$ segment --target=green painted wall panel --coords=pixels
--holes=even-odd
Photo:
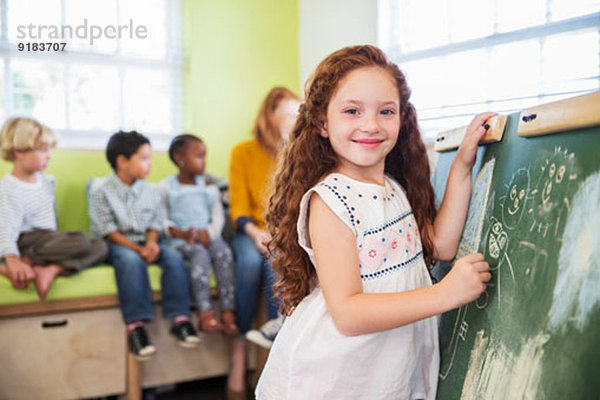
[[[262,0],[245,1],[235,0],[214,1],[210,0],[184,0],[183,5],[185,68],[184,74],[185,102],[185,129],[204,138],[207,144],[207,170],[226,179],[228,172],[230,150],[237,143],[251,137],[251,128],[260,103],[270,88],[276,85],[284,85],[298,93],[298,1]]]

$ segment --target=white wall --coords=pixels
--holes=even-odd
[[[348,45],[367,44],[377,44],[377,0],[299,0],[299,61],[300,87],[304,90],[304,84],[321,60],[332,52]]]

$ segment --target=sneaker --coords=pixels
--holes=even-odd
[[[180,346],[188,348],[194,348],[199,346],[200,340],[194,327],[190,321],[186,321],[178,323],[174,323],[170,330],[171,334],[175,336]]]
[[[153,357],[156,352],[156,348],[150,341],[146,331],[143,326],[137,326],[133,331],[129,332],[128,336],[128,340],[129,348],[134,357],[140,361],[144,361],[148,360]]]
[[[270,349],[277,334],[281,328],[281,327],[285,318],[281,315],[274,319],[269,320],[258,329],[248,331],[245,336],[247,340],[264,348]]]

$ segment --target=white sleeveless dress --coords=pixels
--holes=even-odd
[[[381,332],[350,337],[339,334],[329,313],[321,289],[317,287],[301,301],[291,316],[286,319],[275,340],[256,390],[257,400],[311,400],[324,399],[339,400],[362,399],[367,400],[386,399],[435,399],[439,366],[438,320],[436,316],[405,326]],[[432,285],[424,260],[418,228],[403,188],[389,176],[385,176],[385,186],[360,182],[338,173],[332,173],[306,193],[301,201],[298,225],[299,243],[307,252],[314,266],[315,261],[308,233],[308,205],[311,194],[316,192],[344,223],[355,233],[363,291],[369,293],[401,292]]]

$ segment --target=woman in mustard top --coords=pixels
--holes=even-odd
[[[300,102],[297,96],[287,88],[275,87],[268,93],[259,110],[253,129],[254,139],[237,144],[233,149],[231,155],[229,186],[231,201],[231,215],[236,231],[232,242],[232,246],[236,260],[236,281],[235,285],[238,319],[238,323],[241,335],[234,343],[232,358],[232,369],[229,376],[228,387],[229,399],[245,399],[245,356],[246,352],[244,335],[249,331],[258,300],[261,283],[264,282],[268,319],[275,321],[278,315],[277,311],[278,305],[274,300],[272,287],[275,280],[268,258],[266,244],[271,238],[266,228],[265,214],[270,193],[270,181],[275,172],[278,152],[292,130],[297,114]],[[265,337],[264,347],[268,346],[271,338]]]

